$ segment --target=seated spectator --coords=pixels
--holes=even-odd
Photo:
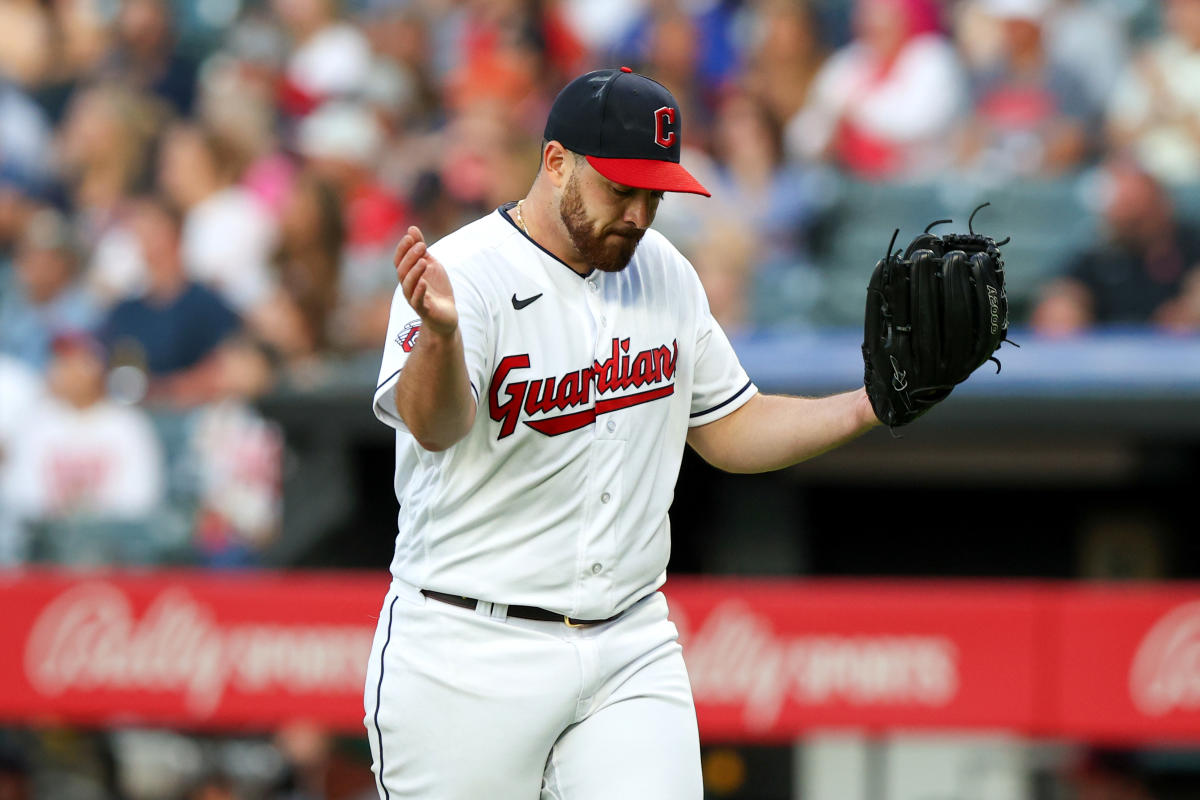
[[[0,5],[0,74],[26,88],[37,86],[46,76],[50,69],[54,50],[55,26],[52,12],[38,0],[11,0]]]
[[[310,170],[335,188],[341,201],[346,234],[346,245],[340,274],[338,312],[329,333],[333,347],[347,351],[375,348],[386,333],[391,300],[395,287],[395,276],[379,266],[390,263],[391,254],[410,216],[410,209],[404,201],[381,183],[373,169],[383,143],[383,134],[376,117],[360,104],[330,103],[306,117],[298,127],[298,148]]]
[[[293,48],[287,60],[284,78],[279,89],[279,101],[283,112],[293,116],[305,116],[328,100],[356,95],[363,90],[370,75],[372,56],[368,40],[357,27],[338,17],[338,0],[272,0],[271,7],[292,38]]]
[[[1120,148],[1131,148],[1137,157],[1158,180],[1169,183],[1186,183],[1200,179],[1200,70],[1200,0],[1165,0],[1165,31],[1138,53],[1118,81],[1108,107],[1108,131],[1113,144]]]
[[[105,354],[98,340],[83,332],[57,336],[48,376],[50,396],[42,399],[13,435],[5,485],[5,501],[24,521],[61,520],[76,517],[132,519],[149,515],[159,504],[163,495],[163,455],[153,427],[141,409],[111,401],[105,393]]]
[[[857,176],[872,179],[900,179],[928,176],[930,170],[944,167],[952,160],[951,135],[965,105],[965,76],[951,44],[939,33],[937,6],[927,0],[857,0],[854,17],[855,39],[828,59],[816,77],[808,102],[788,124],[787,139],[790,152],[808,160],[830,160]]]
[[[151,379],[151,392],[169,402],[189,403],[189,398],[174,395],[169,388],[191,373],[198,374],[210,367],[209,359],[221,344],[241,328],[240,318],[214,291],[189,279],[182,261],[180,217],[163,199],[142,196],[131,204],[130,228],[139,245],[147,270],[147,289],[144,295],[122,301],[111,310],[101,328],[103,339],[117,363],[141,367]]]
[[[52,134],[49,119],[36,102],[25,92],[0,77],[0,179],[17,184],[28,191],[44,193],[51,181],[52,155],[50,145]]]
[[[715,193],[732,214],[754,233],[759,242],[759,252],[753,256],[761,261],[794,263],[807,255],[806,232],[827,200],[822,199],[824,185],[820,178],[820,170],[784,161],[782,130],[763,102],[746,93],[730,93],[718,110],[713,133],[713,153],[718,166]]]
[[[184,212],[181,247],[183,262],[190,278],[218,292],[226,302],[244,316],[249,317],[268,300],[273,288],[268,262],[275,244],[276,226],[267,211],[251,193],[234,182],[239,170],[237,153],[213,134],[189,123],[179,123],[167,130],[159,152],[159,183],[168,198]]]
[[[0,295],[0,352],[9,353],[39,371],[49,362],[51,339],[58,330],[91,330],[99,323],[100,313],[95,301],[76,279],[77,255],[69,222],[58,212],[45,207],[29,219],[19,243],[14,266],[14,284],[9,291]]]
[[[109,83],[81,89],[72,95],[56,144],[60,177],[64,182],[82,244],[92,254],[85,270],[85,282],[104,303],[144,289],[145,272],[136,243],[121,223],[126,200],[146,187],[150,173],[147,156],[161,121],[161,110],[152,100],[125,87]]]
[[[280,240],[272,261],[279,291],[256,327],[258,334],[288,359],[295,362],[311,360],[329,347],[329,323],[339,299],[339,278],[345,231],[338,197],[331,185],[314,174],[304,172],[295,182],[280,219]]]
[[[1079,167],[1090,149],[1088,130],[1098,111],[1089,104],[1086,88],[1078,73],[1053,60],[1045,48],[1043,28],[1051,0],[981,0],[982,10],[999,29],[1000,51],[994,61],[980,66],[971,76],[971,90],[974,109],[964,133],[960,157],[965,167],[976,168],[988,175],[1030,177],[1056,174]]]
[[[1170,198],[1159,182],[1135,162],[1119,159],[1108,163],[1102,183],[1103,221],[1107,240],[1071,257],[1061,277],[1046,287],[1031,320],[1039,332],[1055,335],[1069,334],[1097,324],[1148,323],[1179,331],[1200,329],[1200,230],[1176,218]]]
[[[756,45],[748,54],[744,83],[749,90],[762,99],[778,124],[786,122],[804,107],[826,54],[812,8],[808,3],[789,0],[769,0],[763,3],[755,27]]]
[[[170,0],[123,0],[116,21],[116,40],[101,68],[101,74],[113,80],[153,94],[168,103],[177,114],[185,115],[191,113],[196,87],[197,63],[181,48],[177,47],[173,31],[173,21]]]

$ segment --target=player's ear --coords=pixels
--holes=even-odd
[[[542,166],[551,182],[557,189],[565,186],[569,177],[573,159],[568,151],[556,140],[552,140],[545,143],[542,155]]]

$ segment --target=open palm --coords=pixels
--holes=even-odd
[[[457,329],[458,317],[452,287],[444,267],[429,253],[421,231],[415,226],[411,226],[398,244],[393,259],[394,266],[406,300],[421,318],[423,329],[446,336]]]

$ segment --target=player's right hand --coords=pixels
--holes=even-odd
[[[415,226],[410,226],[396,248],[393,263],[406,300],[421,319],[423,331],[447,336],[456,332],[458,321],[458,315],[449,278],[443,266],[429,253],[421,231]]]

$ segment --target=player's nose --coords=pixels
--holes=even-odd
[[[655,202],[651,194],[646,191],[637,191],[632,194],[626,206],[623,221],[640,230],[647,228],[653,219]]]

